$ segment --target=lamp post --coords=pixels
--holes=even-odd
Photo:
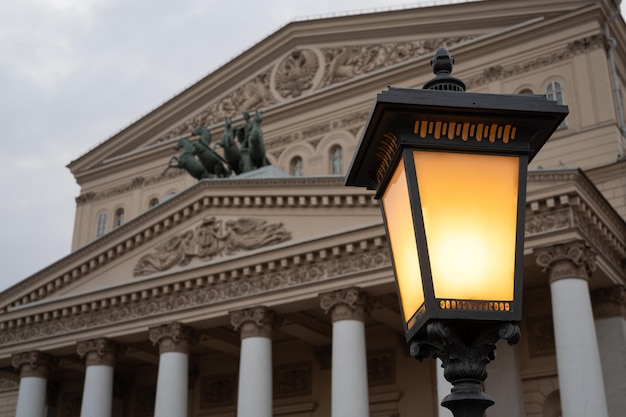
[[[544,95],[514,95],[466,93],[464,83],[451,75],[453,60],[444,48],[437,50],[431,63],[436,76],[420,90],[391,87],[378,94],[346,179],[346,185],[376,190],[375,197],[380,203],[392,256],[404,331],[412,356],[419,359],[432,355],[442,360],[446,379],[454,385],[451,392],[441,403],[457,417],[480,417],[494,401],[480,388],[487,375],[486,366],[494,357],[496,341],[503,339],[514,345],[519,339],[518,323],[522,317],[522,282],[526,181],[528,164],[567,115],[567,107],[548,100]]]

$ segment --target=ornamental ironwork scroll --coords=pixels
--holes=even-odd
[[[282,223],[269,223],[265,220],[254,218],[241,218],[224,221],[215,217],[210,217],[202,220],[201,224],[194,229],[180,233],[170,238],[151,253],[140,258],[134,269],[134,276],[140,276],[169,269],[177,265],[184,266],[190,263],[192,259],[197,258],[207,261],[218,256],[225,256],[244,251],[249,251],[262,247],[283,242],[291,239],[291,233],[287,231]]]

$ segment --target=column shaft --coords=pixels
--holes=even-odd
[[[239,374],[239,383],[237,407],[237,417],[272,417],[273,412],[272,395],[272,333],[280,324],[280,318],[272,311],[264,307],[256,307],[230,313],[232,326],[239,331],[242,339]]]
[[[20,370],[20,380],[16,412],[15,417],[45,417],[46,413],[46,395],[48,368],[50,357],[38,351],[33,351],[13,355],[12,362],[13,366]]]
[[[582,279],[561,279],[551,283],[551,291],[556,350],[562,411],[564,417],[606,417],[608,414],[597,339],[587,281]]]
[[[550,273],[550,282],[557,363],[562,413],[563,417],[608,417],[608,412],[598,345],[590,296],[588,282],[595,267],[595,254],[582,240],[535,250],[537,263]]]
[[[239,372],[239,381],[237,411],[237,417],[272,417],[272,364],[271,339],[263,337],[249,337],[242,340],[240,365]]]
[[[176,322],[160,326],[149,329],[149,336],[153,344],[158,344],[160,354],[155,407],[155,417],[186,416],[188,407],[188,380],[189,358],[189,345],[192,329]]]
[[[321,306],[327,313],[331,313],[333,325],[332,360],[332,378],[331,417],[369,417],[368,381],[364,322],[366,313],[367,295],[358,288],[353,288],[320,294],[320,300]]]
[[[77,343],[77,351],[80,356],[85,359],[86,369],[81,410],[81,417],[112,417],[114,367],[117,345],[111,340],[104,338],[99,338]]]

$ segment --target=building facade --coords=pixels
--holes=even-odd
[[[489,0],[485,1],[292,22],[68,165],[80,186],[71,253],[0,294],[0,417],[220,416],[261,417],[396,417],[445,415],[438,405],[447,388],[435,360],[412,360],[403,339],[389,251],[379,208],[368,191],[344,187],[344,178],[376,94],[390,85],[419,88],[432,77],[429,63],[435,48],[448,47],[456,61],[455,73],[473,93],[542,94],[569,106],[570,114],[534,160],[528,178],[525,241],[522,340],[515,346],[500,345],[484,387],[497,403],[486,414],[519,417],[621,416],[626,408],[626,155],[621,97],[626,75],[626,27],[613,0]],[[261,110],[266,155],[271,165],[242,175],[198,180],[179,169],[164,171],[180,138],[205,125],[216,141],[227,131],[226,118],[241,127],[243,113]]]

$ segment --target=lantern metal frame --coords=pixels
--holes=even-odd
[[[402,312],[405,336],[408,342],[425,333],[428,322],[436,320],[465,320],[470,322],[517,322],[521,320],[524,227],[527,166],[567,115],[567,107],[548,100],[544,95],[510,95],[427,90],[391,87],[378,94],[346,178],[346,185],[364,187],[376,191],[375,198],[379,200],[387,234],[387,221],[381,199],[401,158],[407,171],[408,188],[420,266],[424,303],[416,312]],[[449,152],[488,155],[513,156],[519,158],[519,177],[517,201],[513,300],[507,300],[506,305],[500,300],[455,300],[460,308],[443,307],[435,296],[429,260],[428,248],[421,211],[421,204],[412,151]],[[394,274],[398,285],[395,261]],[[400,297],[400,287],[396,285]]]

